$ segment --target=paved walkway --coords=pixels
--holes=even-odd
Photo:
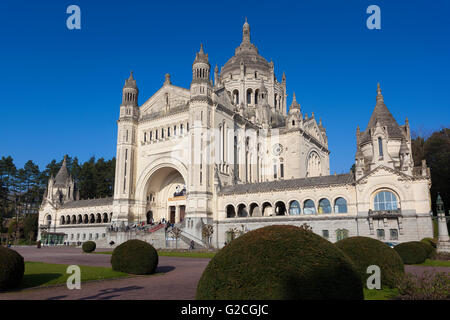
[[[197,285],[203,271],[207,265],[210,259],[202,258],[163,257],[159,258],[159,265],[157,271],[165,274],[150,276],[137,276],[132,278],[82,283],[82,290],[68,290],[65,285],[38,289],[30,289],[8,293],[0,293],[0,300],[20,299],[27,300],[53,300],[66,299],[73,300],[77,299],[84,300],[88,299],[105,300],[113,299],[122,300],[170,300],[174,299],[185,300],[195,299],[195,293]],[[43,248],[39,249],[32,247],[13,248],[20,253],[27,261],[37,261],[50,263],[101,266],[110,267],[110,261],[111,255],[103,254],[83,254],[80,249],[64,247]],[[442,272],[450,272],[450,268],[444,267],[406,266],[405,271],[417,274],[425,271]]]
[[[67,299],[71,300],[78,299],[83,300],[87,299],[106,300],[112,299],[141,300],[195,299],[196,287],[203,271],[207,265],[210,259],[202,258],[166,257],[160,256],[157,272],[162,272],[162,275],[144,276],[137,276],[132,278],[81,283],[81,290],[68,290],[65,285],[38,289],[28,289],[17,292],[5,293],[0,293],[0,300],[18,299],[29,300],[52,300]],[[101,254],[85,254],[76,248],[41,248],[25,247],[23,248],[13,248],[24,257],[25,261],[36,261],[52,263],[100,266],[110,266],[111,255]]]

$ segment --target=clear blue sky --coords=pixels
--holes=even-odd
[[[54,158],[59,160],[67,153],[84,161],[92,156],[108,158],[115,156],[118,113],[124,81],[133,69],[140,91],[140,104],[148,99],[163,83],[165,73],[170,73],[174,84],[189,88],[192,61],[202,42],[212,65],[222,66],[234,53],[241,40],[241,29],[246,15],[251,27],[252,41],[266,59],[274,61],[276,75],[280,80],[282,72],[286,72],[289,105],[294,90],[304,112],[321,117],[328,134],[331,172],[347,172],[354,161],[356,125],[365,130],[375,103],[377,81],[381,83],[386,104],[401,125],[408,116],[412,130],[426,133],[449,125],[450,105],[450,2],[445,0],[413,1],[348,0],[344,1],[180,1],[68,1],[22,1],[2,0],[0,4],[0,118],[0,156],[11,155],[19,167],[32,158],[41,168]],[[81,7],[81,30],[66,29],[66,7],[75,3]],[[367,30],[366,25],[366,9],[371,3],[381,7],[381,30]]]

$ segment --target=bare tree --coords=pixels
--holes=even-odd
[[[212,235],[214,231],[213,226],[209,224],[204,224],[202,228],[202,235],[204,239],[205,237],[207,244],[207,246],[210,247],[210,240]]]
[[[171,231],[171,233],[176,240],[176,250],[177,248],[178,240],[180,237],[182,232],[180,228],[176,227],[173,227]]]

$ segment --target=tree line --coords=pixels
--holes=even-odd
[[[411,142],[412,152],[414,162],[414,166],[421,166],[422,160],[426,160],[427,165],[430,169],[431,175],[431,190],[432,210],[436,215],[436,200],[438,192],[439,192],[444,203],[445,210],[447,214],[450,209],[450,192],[449,188],[450,176],[450,128],[444,128],[434,132],[429,136],[423,136],[413,133],[413,138]]]
[[[15,164],[11,156],[3,156],[0,160],[0,233],[14,234],[18,238],[32,239],[36,237],[37,229],[37,214],[45,192],[47,187],[48,181],[51,176],[55,177],[62,165],[62,161],[53,160],[45,166],[44,170],[40,170],[38,165],[31,160],[27,161],[22,168],[18,168]],[[67,156],[66,162],[68,170],[75,182],[76,188],[79,190],[81,199],[88,199],[104,197],[109,197],[113,195],[115,167],[115,158],[108,160],[101,158],[97,159],[93,157],[83,163],[80,162],[77,157],[73,157]],[[11,220],[8,226],[3,225],[6,218]]]

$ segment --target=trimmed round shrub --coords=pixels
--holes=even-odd
[[[14,250],[4,247],[0,245],[0,290],[6,290],[15,288],[21,284],[23,277],[25,268],[24,261],[23,257],[18,253]]]
[[[426,242],[422,241],[417,241],[417,243],[418,243],[423,247],[426,252],[427,256],[427,258],[431,258],[434,254],[436,250],[432,245]]]
[[[264,299],[281,300],[304,299],[363,299],[363,292],[361,279],[355,267],[349,258],[340,250],[328,241],[308,230],[290,225],[273,225],[251,231],[235,239],[219,251],[209,263],[202,275],[197,287],[196,299],[243,300],[259,300]]]
[[[414,241],[410,242],[407,242],[396,245],[394,249],[400,256],[405,264],[419,264],[425,261],[427,257],[427,253],[422,243],[418,241]]]
[[[139,240],[128,240],[115,248],[112,254],[111,261],[112,269],[114,270],[132,274],[153,274],[156,270],[158,263],[158,255],[156,249],[151,245],[146,242]]]
[[[404,265],[402,260],[398,253],[386,244],[378,240],[371,238],[359,236],[348,238],[338,241],[335,245],[345,253],[354,263],[365,285],[368,277],[372,275],[372,273],[367,273],[367,268],[372,265],[376,265],[380,267],[381,273],[381,285],[393,288],[396,287],[397,282],[404,273]]]
[[[82,248],[83,252],[90,253],[94,251],[95,251],[96,247],[96,243],[93,241],[88,241],[83,243]]]
[[[424,238],[420,241],[426,243],[430,245],[434,248],[437,248],[437,240],[432,238]]]

